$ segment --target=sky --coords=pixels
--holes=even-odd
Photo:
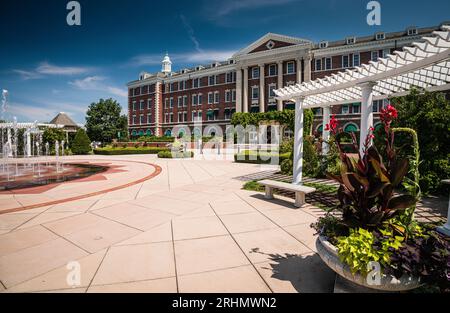
[[[48,122],[59,112],[66,112],[77,122],[83,124],[87,107],[101,98],[113,98],[121,104],[125,114],[127,103],[127,83],[138,78],[140,71],[156,72],[160,70],[162,57],[168,52],[173,62],[173,70],[227,59],[235,52],[247,46],[268,32],[283,34],[316,41],[342,39],[348,36],[360,36],[372,34],[378,31],[398,31],[414,25],[419,27],[439,25],[442,21],[450,21],[450,0],[381,0],[381,26],[369,26],[366,21],[368,0],[191,0],[187,1],[163,0],[79,0],[81,7],[81,26],[69,26],[66,21],[68,0],[2,0],[0,4],[0,89],[8,89],[8,108],[4,118],[11,120],[14,115],[20,121],[31,121]]]

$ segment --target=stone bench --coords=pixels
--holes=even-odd
[[[274,188],[282,190],[290,191],[295,193],[295,207],[301,207],[305,202],[305,195],[317,190],[314,188],[301,185],[297,185],[278,181],[270,180],[263,180],[261,181],[257,182],[265,187],[265,199],[273,199],[273,192]]]

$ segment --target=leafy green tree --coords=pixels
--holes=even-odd
[[[46,128],[43,133],[43,146],[45,143],[49,143],[50,153],[53,153],[55,148],[55,142],[57,141],[61,142],[61,141],[66,139],[66,137],[65,133],[62,129],[58,128]],[[43,153],[46,153],[45,152],[43,149]],[[44,147],[42,148],[45,149]]]
[[[88,154],[91,150],[91,141],[86,133],[87,132],[83,129],[79,129],[76,134],[73,143],[72,141],[71,151],[75,154],[83,155],[84,154]]]
[[[98,103],[93,103],[90,105],[86,114],[86,124],[87,134],[92,141],[99,141],[103,143],[109,143],[118,137],[118,133],[125,134],[127,133],[127,115],[121,115],[122,108],[118,102],[110,98],[105,100],[101,98]]]
[[[394,122],[393,127],[406,127],[414,129],[417,133],[420,147],[420,157],[421,161],[419,165],[420,179],[420,185],[422,192],[436,192],[443,191],[441,180],[450,178],[450,101],[446,99],[445,94],[438,92],[424,92],[421,90],[413,89],[409,95],[393,99],[392,103],[396,108],[398,112],[398,117]]]

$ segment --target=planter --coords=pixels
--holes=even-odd
[[[366,277],[357,273],[353,274],[348,266],[340,261],[337,248],[333,245],[323,236],[319,236],[316,241],[316,245],[317,251],[322,260],[333,270],[339,275],[348,280],[358,285],[368,288],[389,292],[396,292],[412,290],[421,286],[419,279],[411,276],[405,275],[398,279],[391,275],[382,274],[380,285],[369,285],[367,282]]]

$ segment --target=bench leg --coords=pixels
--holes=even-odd
[[[265,198],[268,199],[273,199],[273,188],[268,186],[266,186],[265,189]]]
[[[305,203],[305,193],[301,192],[296,192],[295,195],[295,205],[296,207],[300,207],[304,205]]]

